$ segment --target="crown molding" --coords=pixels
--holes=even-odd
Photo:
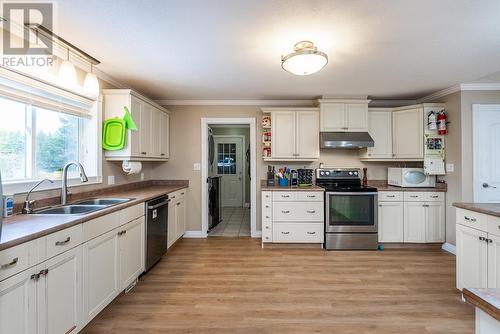
[[[125,89],[130,88],[110,75],[102,71],[96,67],[93,68],[93,73],[100,79],[111,84],[115,87],[121,89]]]
[[[156,100],[155,102],[161,105],[166,106],[315,106],[318,100]]]
[[[418,103],[422,103],[436,100],[436,99],[461,91],[493,91],[500,90],[500,83],[464,83],[462,84],[458,84],[442,90],[436,92],[421,98],[417,100]]]

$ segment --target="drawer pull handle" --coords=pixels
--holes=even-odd
[[[486,241],[486,238],[481,236],[479,238],[480,241]]]
[[[34,280],[38,280],[40,277],[40,275],[38,274],[32,274],[30,277],[30,279]]]
[[[485,240],[489,243],[492,243],[494,241],[491,239],[487,239]]]
[[[266,236],[266,240],[269,240],[269,238],[270,237]]]
[[[148,152],[143,152],[145,151],[141,152],[141,154],[146,155],[147,153]]]
[[[381,207],[384,205],[380,204],[377,206]]]
[[[13,259],[10,263],[4,264],[0,266],[0,269],[6,269],[13,266],[17,264],[18,260],[18,257],[17,257]]]
[[[264,227],[267,229],[269,229],[269,226]]]
[[[394,195],[387,195],[388,198],[393,198],[396,196]]]
[[[269,208],[269,206],[267,205],[264,207]]]
[[[309,195],[306,197],[310,198],[314,198],[317,196],[315,195]]]
[[[434,195],[432,195],[431,198],[438,198],[440,196]]]
[[[464,218],[466,221],[475,222],[476,222],[476,219],[474,218],[470,218],[466,216],[464,216]]]
[[[76,325],[73,325],[69,330],[64,333],[66,334],[70,334],[68,333],[74,332],[72,331],[76,329]]]
[[[271,217],[267,216],[266,215],[266,219],[269,219]],[[499,227],[500,229],[500,226]]]
[[[46,276],[47,275],[49,271],[48,269],[43,269],[45,270],[41,270],[38,275],[38,277],[42,276]]]
[[[430,205],[426,204],[421,205],[424,207],[430,207],[428,206]]]
[[[288,210],[282,210],[281,212],[285,214],[289,214],[291,212]]]
[[[416,195],[410,195],[411,198],[418,198],[418,196]]]
[[[121,230],[123,231],[119,231],[118,234],[120,236],[124,234],[126,234],[127,231],[125,230]]]
[[[287,232],[283,231],[282,230],[281,234],[284,234],[287,235],[291,233],[288,231]]]
[[[307,232],[307,234],[312,235],[316,234],[316,232]]]
[[[182,195],[186,194],[184,193],[184,192],[180,194]]]
[[[313,214],[317,211],[314,210],[308,210],[307,213]]]
[[[284,198],[288,198],[291,196],[289,195],[283,195],[280,197]]]
[[[57,246],[62,246],[68,244],[70,242],[71,238],[69,236],[63,241],[56,241],[55,244]]]

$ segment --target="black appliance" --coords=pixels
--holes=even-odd
[[[297,170],[291,170],[290,175],[290,185],[293,186],[298,186],[298,174]]]
[[[209,214],[208,225],[208,231],[212,230],[215,227],[222,221],[221,216],[222,218],[221,199],[221,176],[212,176],[207,178],[208,186],[208,210]]]
[[[168,204],[170,201],[166,195],[164,196],[160,196],[145,203],[146,211],[146,271],[150,270],[161,258],[167,251],[168,241]]]
[[[322,168],[316,170],[316,185],[325,188],[325,249],[378,249],[378,194],[376,188],[361,185],[361,174],[359,169],[353,168]]]

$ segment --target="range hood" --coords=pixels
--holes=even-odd
[[[355,148],[374,147],[374,141],[368,132],[320,132],[320,147],[325,149],[330,148]]]

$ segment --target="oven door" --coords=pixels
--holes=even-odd
[[[376,233],[378,230],[378,194],[375,192],[366,193],[360,192],[327,192],[325,204],[325,219],[326,221],[325,232],[353,232]]]

